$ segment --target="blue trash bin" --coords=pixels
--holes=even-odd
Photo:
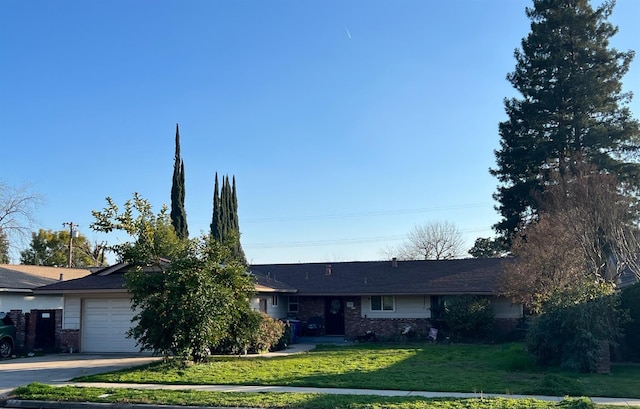
[[[286,321],[288,321],[290,326],[291,336],[291,343],[297,343],[298,341],[298,337],[300,336],[301,324],[301,320],[290,319]]]

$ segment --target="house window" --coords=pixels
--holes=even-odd
[[[296,296],[289,296],[288,308],[288,312],[295,313],[297,313],[299,310],[298,297]]]
[[[271,305],[273,306],[277,306],[278,304],[278,296],[273,294],[272,299]]]
[[[394,296],[371,296],[371,311],[394,311],[395,307],[395,300]]]

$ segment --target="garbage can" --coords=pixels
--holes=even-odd
[[[289,319],[288,321],[290,326],[291,334],[291,343],[297,343],[298,339],[300,335],[301,327],[301,320]]]

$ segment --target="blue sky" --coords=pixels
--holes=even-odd
[[[530,29],[524,10],[530,0],[393,0],[235,1],[123,0],[41,1],[3,0],[0,4],[0,125],[2,153],[0,177],[6,185],[28,185],[45,198],[33,227],[60,230],[63,222],[74,222],[91,241],[125,241],[125,235],[104,236],[90,231],[91,211],[104,208],[107,195],[121,205],[137,191],[158,209],[169,203],[176,123],[180,124],[182,158],[185,164],[187,217],[191,236],[207,231],[211,219],[214,173],[236,175],[242,243],[250,263],[382,260],[381,249],[400,243],[415,224],[443,221],[454,223],[463,233],[469,249],[476,238],[493,236],[492,225],[499,220],[492,197],[498,183],[489,173],[499,141],[497,126],[505,117],[502,99],[516,94],[504,77],[514,68],[513,51]],[[639,0],[619,0],[610,20],[621,28],[611,43],[620,50],[640,50]],[[638,56],[624,80],[625,88],[640,94],[640,60]],[[639,94],[630,106],[636,118],[640,116]]]

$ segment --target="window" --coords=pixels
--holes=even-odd
[[[274,295],[273,294],[272,299],[271,305],[273,306],[277,306],[278,304],[278,296]]]
[[[395,301],[394,296],[371,296],[371,311],[394,311],[395,307]]]
[[[288,311],[288,312],[297,313],[299,310],[298,296],[289,296]]]

